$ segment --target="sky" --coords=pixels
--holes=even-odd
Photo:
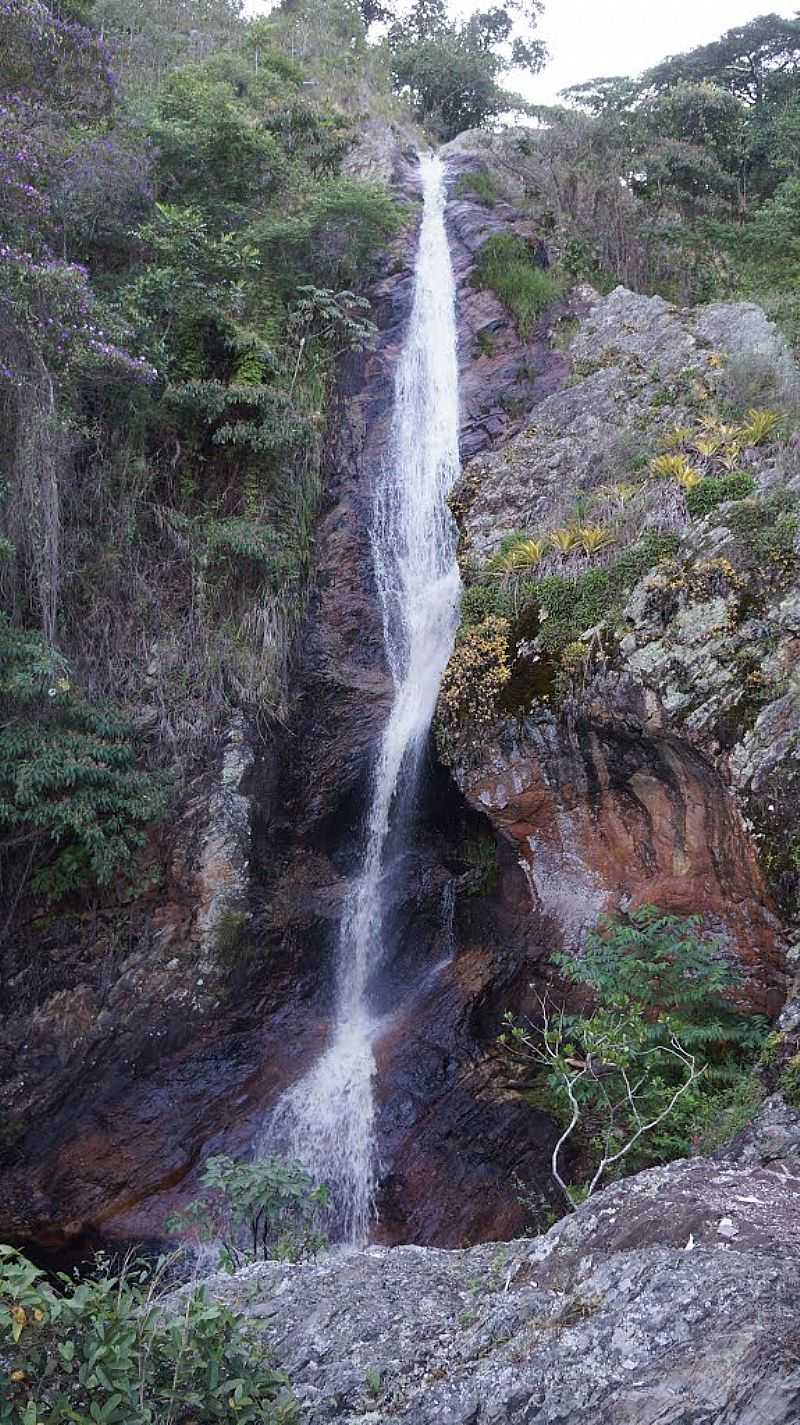
[[[551,61],[538,77],[509,75],[505,83],[533,102],[554,103],[561,89],[602,75],[635,75],[670,54],[676,54],[718,38],[723,32],[765,13],[776,13],[790,18],[800,10],[800,0],[787,5],[768,0],[688,0],[547,0],[537,33],[549,46]],[[493,0],[450,0],[450,13],[466,15],[475,10],[489,8]],[[255,13],[270,9],[276,0],[246,0],[247,11]]]
[[[561,89],[602,75],[635,75],[665,57],[714,40],[727,30],[768,12],[792,17],[800,7],[800,0],[788,5],[765,0],[707,0],[619,0],[547,0],[537,34],[547,42],[552,58],[539,76],[513,80],[532,102],[553,103]],[[481,4],[460,0],[451,7],[464,15],[477,8],[488,8],[485,0]]]

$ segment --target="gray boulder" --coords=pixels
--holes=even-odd
[[[210,1282],[211,1291],[263,1325],[276,1356],[290,1374],[308,1425],[338,1420],[348,1425],[398,1421],[410,1425],[716,1425],[798,1425],[800,1408],[800,1157],[766,1161],[750,1146],[743,1161],[690,1159],[651,1170],[612,1186],[538,1238],[450,1252],[416,1247],[372,1248],[351,1255],[332,1255],[312,1265],[263,1264]]]

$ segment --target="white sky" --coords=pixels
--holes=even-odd
[[[528,78],[524,84],[525,96],[535,102],[552,103],[561,89],[601,75],[635,75],[670,54],[676,54],[714,40],[727,30],[763,14],[777,13],[790,18],[798,11],[798,4],[777,4],[770,0],[714,0],[548,0],[537,32],[548,44],[552,60],[539,76]],[[480,6],[463,0],[458,7],[463,14]]]
[[[505,83],[533,102],[552,103],[563,88],[600,76],[637,74],[670,54],[676,54],[716,39],[727,30],[763,14],[778,13],[789,18],[799,12],[800,0],[786,5],[769,0],[687,0],[547,0],[537,33],[548,45],[552,60],[538,77],[510,75]],[[450,13],[466,15],[476,9],[489,9],[494,0],[450,0]],[[246,0],[246,9],[252,14],[271,9],[277,0]]]

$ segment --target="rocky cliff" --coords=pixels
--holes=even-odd
[[[757,446],[746,457],[761,499],[751,525],[725,503],[706,519],[690,520],[681,493],[653,490],[617,548],[651,530],[670,533],[673,564],[633,569],[612,620],[600,609],[569,641],[583,645],[566,696],[551,696],[564,671],[533,626],[515,631],[511,695],[482,725],[459,713],[443,764],[433,753],[418,845],[394,892],[397,936],[385,998],[394,1015],[378,1049],[382,1240],[451,1246],[513,1235],[525,1219],[513,1178],[546,1195],[551,1121],[516,1096],[492,1049],[505,1008],[523,1009],[554,945],[572,946],[603,910],[651,902],[702,914],[746,968],[751,1004],[774,1012],[784,997],[783,957],[796,894],[791,809],[800,721],[795,690],[797,580],[791,510],[780,503],[794,488],[794,445]],[[352,874],[370,761],[389,698],[366,534],[371,482],[385,450],[393,364],[408,307],[415,231],[413,165],[404,153],[382,146],[379,161],[410,205],[409,222],[371,295],[379,335],[372,350],[347,360],[331,434],[314,595],[295,664],[293,720],[269,745],[243,721],[231,726],[214,767],[196,784],[153,854],[167,866],[164,879],[120,917],[42,926],[49,968],[3,1024],[0,1052],[4,1078],[0,1236],[60,1251],[93,1242],[159,1238],[167,1211],[190,1195],[209,1152],[246,1152],[278,1095],[324,1043],[330,1014],[330,957],[348,877]],[[459,291],[465,473],[456,506],[468,579],[475,577],[508,533],[553,525],[601,483],[614,483],[673,427],[693,428],[736,355],[766,360],[777,381],[792,383],[791,362],[762,313],[741,305],[684,311],[619,290],[604,298],[580,288],[546,311],[526,340],[492,291],[474,285],[476,256],[493,232],[537,236],[536,224],[503,198],[487,207],[458,178],[483,158],[460,140],[453,149],[449,226]],[[367,1256],[364,1271],[379,1263],[457,1260]],[[547,1297],[531,1313],[549,1319],[558,1302]],[[563,572],[586,572],[577,554]]]
[[[751,1131],[717,1162],[697,1158],[650,1170],[606,1190],[538,1238],[444,1252],[413,1246],[369,1251],[298,1267],[265,1264],[209,1281],[210,1290],[256,1322],[291,1375],[308,1424],[401,1421],[411,1425],[484,1425],[501,1420],[516,1425],[651,1425],[793,1425],[800,1414],[800,1355],[797,1336],[800,1181],[800,1124],[777,1100],[769,1102]]]

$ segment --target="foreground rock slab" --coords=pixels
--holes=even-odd
[[[263,1264],[210,1282],[210,1290],[263,1324],[273,1348],[292,1378],[308,1425],[331,1421],[362,1425],[398,1420],[410,1425],[745,1425],[795,1425],[800,1418],[800,1156],[748,1163],[691,1159],[654,1169],[607,1189],[540,1238],[450,1252],[420,1247],[375,1248],[302,1266]]]

